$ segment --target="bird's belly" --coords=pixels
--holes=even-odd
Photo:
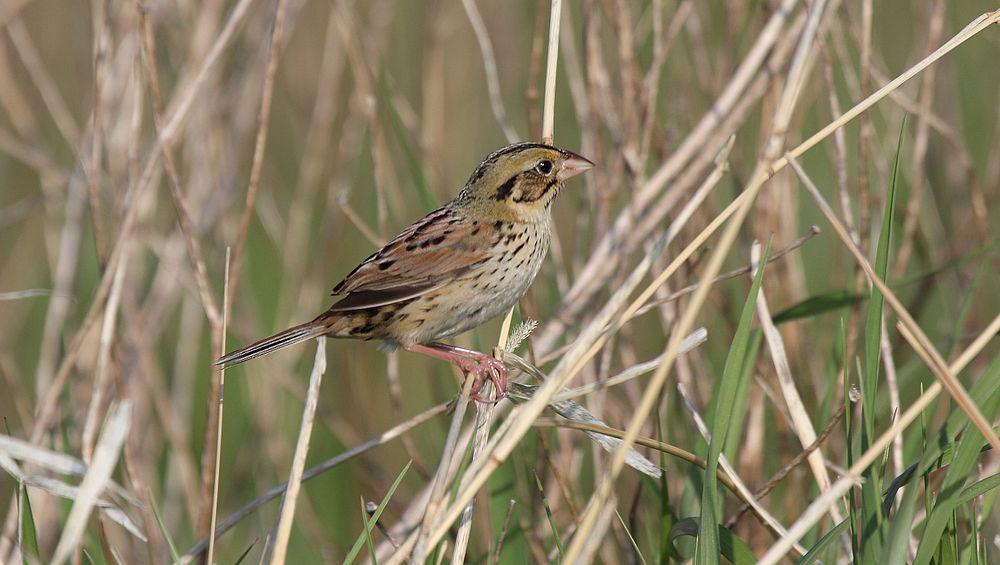
[[[424,343],[449,337],[468,331],[505,312],[525,293],[537,274],[544,257],[544,246],[540,251],[522,262],[503,258],[483,264],[473,272],[438,289],[422,295],[401,309],[389,329],[393,341],[403,344],[414,343]]]

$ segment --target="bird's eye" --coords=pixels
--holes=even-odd
[[[543,175],[547,175],[551,172],[553,167],[553,163],[549,160],[541,160],[536,166],[536,170]]]

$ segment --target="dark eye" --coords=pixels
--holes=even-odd
[[[541,160],[536,166],[536,170],[543,175],[548,175],[552,171],[553,165],[552,161],[546,160]]]

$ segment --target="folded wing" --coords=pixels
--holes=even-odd
[[[332,307],[330,311],[345,311],[376,307],[410,299],[439,288],[488,258],[485,228],[479,222],[462,218],[446,207],[432,212],[406,229],[377,252],[371,255],[333,289],[333,295],[346,295]]]

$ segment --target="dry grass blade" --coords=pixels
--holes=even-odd
[[[757,307],[758,319],[771,354],[778,380],[793,426],[803,448],[807,447],[815,443],[817,436],[810,417],[800,396],[793,377],[787,356],[784,342],[772,319],[763,288],[757,298]],[[816,449],[808,455],[809,465],[820,491],[827,490],[831,483],[822,453]],[[760,259],[760,245],[756,241],[752,248],[752,260],[756,265]],[[838,508],[835,506],[830,509],[831,517],[838,524],[843,518]]]
[[[89,405],[82,435],[82,449],[84,461],[90,461],[97,432],[97,426],[104,403],[104,396],[108,387],[108,366],[111,354],[111,347],[115,334],[118,312],[127,262],[121,260],[115,272],[109,297],[106,305],[102,324],[97,364],[93,385],[91,400]]]
[[[88,466],[81,460],[66,454],[51,450],[5,435],[0,435],[0,455],[7,456],[14,460],[22,461],[57,474],[84,477],[88,470]],[[106,490],[136,506],[141,506],[140,501],[126,489],[109,479],[104,486]]]
[[[765,565],[770,565],[780,562],[795,542],[802,538],[827,512],[828,507],[836,502],[860,478],[863,471],[880,457],[896,436],[902,433],[936,398],[942,389],[942,380],[937,380],[922,393],[900,416],[897,420],[870,445],[869,449],[859,456],[849,470],[825,492],[811,503],[795,522],[789,528],[788,534],[772,546],[761,558],[759,562]],[[997,315],[987,327],[956,359],[947,369],[950,374],[959,374],[1000,330],[1000,315]],[[901,322],[898,327],[904,336],[927,363],[932,361],[930,355],[909,328]],[[802,172],[800,178],[808,187],[808,177]],[[1000,12],[996,12],[995,17],[1000,21]],[[839,221],[833,224],[839,226]]]
[[[267,562],[280,565],[284,563],[298,496],[301,484],[312,431],[322,378],[326,369],[325,338],[318,338],[313,368],[310,377],[305,404],[288,483],[278,520],[265,552],[268,557]]]
[[[840,238],[873,284],[884,296],[885,300],[900,319],[900,324],[906,327],[927,354],[929,361],[928,366],[977,428],[998,453],[1000,453],[1000,439],[961,383],[956,379],[955,372],[949,371],[945,361],[899,299],[886,283],[879,278],[865,256],[857,247],[820,193],[818,189],[798,163],[793,158],[789,158],[796,173]]]
[[[769,177],[765,172],[768,167],[768,162],[761,162],[757,166],[749,185],[741,196],[742,201],[726,229],[705,268],[703,281],[678,323],[665,349],[665,361],[654,374],[626,429],[626,435],[590,501],[565,558],[571,561],[580,557],[588,537],[603,537],[603,530],[595,530],[601,510],[611,500],[614,481],[622,469],[627,451],[659,397],[667,376],[677,356],[681,338],[693,325],[695,319],[708,295],[711,281],[721,269],[724,260],[753,204],[755,197]],[[765,158],[778,147],[783,146],[785,129],[798,96],[807,57],[812,50],[814,35],[825,5],[824,1],[816,1],[810,8],[809,23],[802,33],[772,125],[772,135],[766,146]]]
[[[588,410],[577,402],[570,400],[551,402],[549,406],[554,412],[572,422],[601,427],[608,427],[606,423],[596,417]],[[659,479],[663,472],[658,466],[634,449],[630,449],[626,461],[627,465],[652,478]],[[612,453],[620,446],[620,440],[608,434],[595,433],[588,430],[587,435],[605,451]],[[509,395],[514,402],[523,402],[529,399],[537,387],[529,386],[518,383],[510,383]]]
[[[23,483],[30,486],[34,486],[46,492],[68,500],[75,501],[81,494],[80,487],[68,484],[62,481],[42,476],[28,476],[23,478]],[[122,526],[127,531],[142,542],[148,542],[147,538],[140,527],[120,508],[112,502],[104,498],[98,498],[95,504],[108,518]]]
[[[0,301],[10,301],[36,297],[47,296],[52,294],[51,290],[43,289],[26,289],[20,291],[0,292]]]
[[[108,420],[96,445],[90,466],[79,488],[79,493],[70,511],[52,559],[53,565],[60,565],[68,560],[80,541],[93,508],[98,501],[100,492],[104,489],[117,463],[119,454],[129,430],[131,419],[131,401],[125,401],[117,406]]]
[[[433,478],[431,495],[426,506],[413,550],[412,558],[414,562],[423,562],[430,550],[434,545],[428,541],[427,535],[436,522],[438,509],[445,503],[446,491],[449,480],[449,471],[452,466],[455,455],[462,423],[469,403],[469,397],[474,381],[471,375],[465,375],[464,385],[460,396],[456,405],[437,470]],[[404,553],[402,549],[396,554]]]

